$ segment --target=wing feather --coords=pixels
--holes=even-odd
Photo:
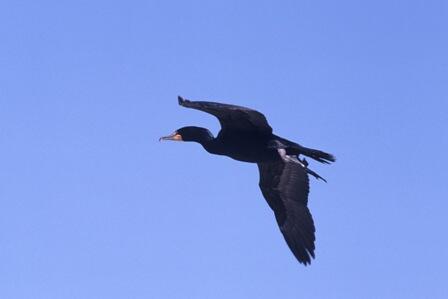
[[[195,109],[211,114],[218,118],[223,132],[235,131],[254,132],[265,134],[272,134],[272,129],[268,123],[266,117],[261,113],[255,110],[240,106],[226,104],[214,102],[198,101],[193,101],[187,100],[179,96],[178,99],[180,105],[184,107]]]
[[[279,162],[262,163],[258,163],[260,175],[260,188],[266,200],[273,211],[281,231],[289,247],[299,262],[306,265],[311,263],[311,257],[314,258],[315,243],[315,228],[312,216],[307,206],[309,190],[309,179],[305,168],[299,164],[293,162],[277,161]]]

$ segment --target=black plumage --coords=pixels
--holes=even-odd
[[[160,138],[163,140],[191,141],[200,143],[209,153],[228,156],[236,160],[258,164],[260,178],[259,185],[263,195],[270,207],[274,212],[276,220],[289,247],[299,262],[308,265],[315,256],[315,228],[312,216],[307,206],[309,190],[309,181],[308,174],[323,180],[318,174],[308,168],[308,163],[301,155],[309,157],[322,163],[334,162],[335,158],[330,154],[322,151],[304,147],[298,144],[275,135],[263,114],[251,109],[239,106],[203,101],[191,101],[178,97],[179,104],[185,107],[200,110],[211,114],[217,117],[221,125],[221,129],[216,138],[205,128],[189,126],[178,129],[172,135]]]

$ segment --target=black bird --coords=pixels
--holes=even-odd
[[[311,257],[315,258],[315,226],[310,212],[307,206],[309,190],[309,174],[319,179],[325,180],[316,173],[308,168],[308,163],[301,155],[309,157],[322,163],[335,162],[334,156],[322,151],[305,147],[275,135],[263,114],[257,111],[240,106],[211,102],[187,100],[179,96],[178,101],[180,106],[199,110],[209,113],[217,117],[221,125],[221,130],[216,138],[205,128],[189,126],[178,129],[171,135],[160,138],[160,140],[191,141],[200,143],[208,153],[227,156],[239,161],[257,163],[260,175],[259,186],[265,199],[270,207],[274,212],[276,220],[289,247],[299,262],[306,265],[311,263]]]

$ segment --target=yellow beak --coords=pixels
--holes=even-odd
[[[182,136],[176,132],[174,132],[174,133],[168,136],[162,137],[158,140],[160,141],[164,140],[179,141],[183,141],[182,138]]]

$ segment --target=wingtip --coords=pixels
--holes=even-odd
[[[178,98],[178,104],[182,106],[183,106],[184,102],[186,101],[183,97],[179,95]]]
[[[311,265],[311,263],[312,259],[309,257],[306,259],[299,260],[298,258],[299,263],[305,266],[306,267]],[[314,256],[311,257],[314,259]]]

